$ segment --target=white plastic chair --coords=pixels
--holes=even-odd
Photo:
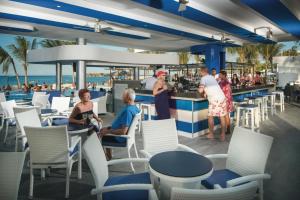
[[[69,184],[72,167],[74,162],[78,161],[78,177],[80,180],[82,175],[81,154],[81,139],[79,136],[76,141],[71,141],[74,142],[71,147],[69,143],[68,131],[66,126],[46,127],[31,127],[25,126],[24,129],[28,140],[30,151],[30,185],[29,198],[33,198],[34,169],[45,169],[49,167],[54,168],[66,168],[66,189],[65,198],[69,198]],[[79,150],[74,149],[77,145]]]
[[[258,184],[256,181],[251,181],[251,182],[241,185],[228,188],[208,190],[202,189],[192,189],[176,188],[172,188],[171,195],[171,200],[250,200],[254,199],[257,190]]]
[[[5,102],[6,100],[6,98],[5,93],[1,92],[0,93],[0,102]]]
[[[179,145],[175,119],[173,118],[171,119],[142,121],[142,123],[143,145],[144,149],[140,151],[145,157],[149,158],[154,155],[158,153],[166,151],[179,150],[193,152],[199,154],[196,151],[184,145],[180,144]]]
[[[42,95],[46,95],[46,92],[34,92],[32,98],[32,105],[35,105],[37,98],[37,96]]]
[[[263,180],[271,177],[270,175],[265,173],[265,168],[269,153],[272,145],[273,139],[272,137],[262,134],[251,131],[251,130],[240,127],[235,127],[229,146],[228,152],[227,154],[223,154],[207,155],[206,157],[212,159],[221,158],[226,159],[226,170],[214,170],[213,175],[201,183],[207,187],[207,183],[211,178],[218,179],[218,183],[210,183],[214,185],[214,186],[223,184],[223,187],[229,187],[240,184],[250,181],[259,181],[259,195],[261,200],[263,200]],[[216,174],[222,172],[239,175],[226,181],[223,177],[218,178]]]
[[[65,114],[69,114],[70,97],[53,97],[51,107],[51,109],[54,109],[58,111],[58,113]]]
[[[17,200],[18,196],[19,186],[23,169],[24,162],[26,154],[26,152],[0,152],[0,199],[5,200]]]
[[[105,95],[98,98],[94,99],[91,100],[97,102],[98,106],[98,109],[96,114],[106,114],[107,112],[106,106],[107,100],[107,95]]]
[[[138,190],[148,190],[148,200],[156,200],[157,198],[156,194],[151,183],[149,173],[145,173],[130,175],[120,177],[113,177],[109,178],[108,165],[120,164],[124,163],[133,162],[148,163],[148,159],[140,159],[134,158],[120,159],[109,161],[107,161],[101,144],[96,134],[94,133],[89,137],[83,145],[83,153],[86,160],[88,164],[96,186],[91,192],[92,195],[97,195],[97,199],[99,200],[103,198],[104,200],[109,199],[123,199],[129,197],[126,195],[130,195],[131,199],[145,199],[138,196],[135,191]],[[133,191],[127,191],[132,194],[126,194],[124,190],[135,190]],[[140,181],[142,176],[144,181]],[[109,197],[104,195],[114,195]],[[124,193],[119,193],[120,190]]]
[[[40,111],[40,107],[37,107],[32,106],[28,107],[15,107],[13,108],[15,117],[16,119],[16,128],[17,130],[16,135],[15,150],[17,153],[18,149],[18,140],[21,139],[22,139],[22,150],[24,150],[27,139],[24,130],[23,126],[28,126],[41,127],[41,122],[39,116]],[[32,112],[28,112],[26,111],[30,111],[33,110]],[[23,113],[25,114],[20,114]]]
[[[102,143],[103,147],[108,148],[125,148],[127,149],[128,157],[131,158],[130,151],[133,146],[137,158],[139,157],[138,154],[135,141],[135,132],[137,129],[138,124],[141,113],[139,113],[135,115],[128,130],[127,135],[116,135],[108,134],[105,136],[103,137],[119,137],[127,139],[125,140],[124,141],[124,145],[120,146],[120,143],[116,142],[106,142],[102,141]],[[134,171],[134,168],[132,163],[130,163],[132,171]]]
[[[49,104],[49,98],[50,94],[40,94],[36,96],[35,99],[35,100],[33,104],[34,106],[38,106],[42,109],[46,109]]]
[[[15,100],[9,100],[11,101],[0,102],[0,104],[3,110],[3,118],[5,122],[6,126],[5,134],[3,142],[6,143],[7,136],[8,134],[8,130],[9,126],[16,126],[15,119],[13,108],[14,106],[15,108],[16,104]]]

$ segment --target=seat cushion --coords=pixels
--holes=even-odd
[[[148,190],[121,190],[123,191],[109,192],[103,193],[102,198],[103,196],[103,200],[147,200],[148,198]],[[109,186],[123,184],[151,184],[150,177],[149,173],[141,173],[139,174],[128,175],[122,176],[111,177],[105,182],[104,186]]]
[[[226,169],[221,169],[223,170],[217,170],[213,171],[212,175],[207,179],[202,181],[202,185],[206,187],[208,189],[214,189],[214,185],[217,184],[219,184],[222,188],[226,188],[226,182],[233,179],[241,177],[240,175],[230,170]]]
[[[54,118],[52,121],[52,125],[54,126],[67,125],[68,125],[69,121],[68,118]]]
[[[116,136],[104,136],[102,139],[102,146],[106,146],[121,147],[126,147],[127,143],[127,139],[122,137]]]

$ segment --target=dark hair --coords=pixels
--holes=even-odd
[[[256,72],[257,75],[261,75],[261,72],[257,71]]]
[[[227,77],[227,72],[225,70],[223,70],[219,72],[221,73],[219,74],[225,75],[223,76]]]
[[[214,70],[216,70],[216,68],[212,68],[211,71]]]
[[[89,93],[90,91],[87,89],[80,89],[78,94],[81,99],[85,93]]]

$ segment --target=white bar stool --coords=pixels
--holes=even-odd
[[[152,108],[151,110],[152,105],[153,105],[155,104],[147,103],[141,103],[140,107],[141,106],[142,113],[143,115],[143,119],[145,119],[145,111],[144,113],[145,109],[147,110],[148,120],[151,120],[151,115],[152,111],[151,113]]]
[[[266,94],[267,100],[267,112],[270,108],[271,112],[271,113],[273,116],[275,112],[276,113],[275,103],[275,99],[276,95],[271,93],[267,93],[269,94]]]
[[[242,104],[237,107],[237,118],[236,125],[239,126],[240,126],[240,119],[242,115],[243,117],[243,121],[242,119],[243,125],[241,126],[246,127],[248,126],[245,126],[245,119],[247,124],[248,124],[248,115],[250,115],[251,121],[250,119],[251,123],[250,127],[253,132],[255,129],[259,129],[260,118],[259,115],[259,106],[254,104]]]
[[[264,121],[265,119],[265,110],[263,100],[264,99],[260,96],[252,96],[247,98],[248,100],[248,104],[254,104],[258,106],[259,110],[258,113],[259,111],[258,116],[262,117],[261,118],[261,121]]]
[[[237,107],[242,104],[246,104],[248,102],[246,100],[242,99],[237,99],[233,101],[234,111],[235,111],[234,114],[233,118],[236,122],[237,118]]]
[[[283,91],[276,91],[271,93],[275,94],[277,96],[278,94],[279,98],[279,102],[276,102],[276,96],[275,99],[275,103],[274,103],[276,108],[276,106],[280,106],[280,110],[281,112],[285,110],[284,103],[284,95]]]

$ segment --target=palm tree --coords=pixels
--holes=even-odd
[[[190,56],[189,52],[179,52],[177,53],[179,57],[179,64],[188,64],[188,63]]]
[[[11,51],[12,55],[20,61],[22,62],[22,65],[24,69],[24,73],[25,77],[24,82],[27,86],[28,83],[28,68],[27,55],[27,51],[30,50],[35,49],[37,46],[36,38],[35,40],[34,38],[32,42],[27,40],[26,39],[26,38],[21,36],[17,36],[15,39],[16,44],[14,44],[8,45],[8,49]]]
[[[282,44],[260,44],[258,50],[259,48],[259,51],[266,63],[266,69],[267,69],[269,65],[271,68],[272,73],[273,71],[273,57],[279,54],[284,45]]]
[[[78,44],[74,41],[55,40],[54,40],[45,39],[40,42],[40,43],[42,47],[47,48],[55,47],[59,46],[68,45],[74,45]],[[76,63],[72,63],[72,80],[74,86],[75,83],[75,75],[76,67]]]
[[[18,89],[22,88],[21,87],[20,81],[19,79],[19,75],[16,69],[15,63],[13,59],[5,49],[0,46],[0,65],[2,64],[3,69],[3,73],[7,74],[10,66],[12,65],[16,78],[18,86]]]

